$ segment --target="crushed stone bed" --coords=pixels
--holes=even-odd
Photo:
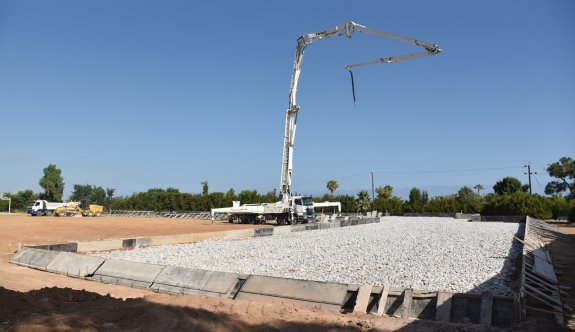
[[[511,283],[510,276],[514,271],[513,263],[521,253],[523,246],[512,238],[520,229],[520,223],[483,223],[447,218],[409,217],[386,217],[383,223],[331,229],[318,230],[238,240],[224,239],[214,239],[192,244],[169,245],[137,249],[126,251],[94,252],[89,255],[107,258],[199,269],[340,283],[381,285],[388,283],[393,287],[460,292],[477,292],[490,291],[497,295],[511,295]]]

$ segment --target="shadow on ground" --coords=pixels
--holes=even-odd
[[[0,330],[15,331],[51,331],[70,330],[93,331],[286,331],[401,331],[405,332],[454,331],[501,331],[496,328],[479,325],[441,323],[423,320],[406,322],[397,319],[372,315],[360,315],[333,313],[320,313],[301,311],[291,308],[273,307],[249,302],[229,301],[220,308],[216,305],[207,309],[180,305],[184,297],[174,296],[179,305],[154,303],[143,298],[123,300],[86,291],[66,288],[45,288],[24,293],[10,290],[0,287]]]

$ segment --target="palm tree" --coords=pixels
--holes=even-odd
[[[473,188],[477,190],[477,194],[480,195],[480,191],[484,189],[484,186],[480,184],[476,184]]]
[[[370,209],[371,205],[369,194],[366,190],[362,190],[356,195],[358,196],[357,201],[359,212],[366,212]]]
[[[334,192],[339,186],[336,180],[331,180],[327,182],[327,188],[330,192],[332,195]]]

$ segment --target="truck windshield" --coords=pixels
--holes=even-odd
[[[302,201],[304,206],[311,206],[313,205],[313,201],[311,197],[302,197]]]
[[[29,201],[28,207],[32,207],[35,206],[35,201],[31,201],[30,203]]]

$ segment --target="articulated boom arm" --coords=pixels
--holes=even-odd
[[[353,75],[351,74],[351,68],[381,63],[391,63],[406,60],[423,56],[438,55],[441,51],[439,46],[431,43],[385,32],[371,29],[353,22],[350,22],[322,32],[301,36],[297,41],[289,94],[289,105],[286,115],[286,122],[284,136],[284,143],[282,163],[281,185],[282,201],[284,207],[286,208],[291,194],[293,151],[297,118],[299,107],[296,103],[297,86],[301,72],[303,56],[305,48],[310,44],[318,40],[330,37],[337,37],[341,36],[352,37],[354,32],[362,32],[414,44],[425,49],[424,51],[416,53],[377,59],[372,61],[349,65],[345,66],[351,75],[353,88]]]

